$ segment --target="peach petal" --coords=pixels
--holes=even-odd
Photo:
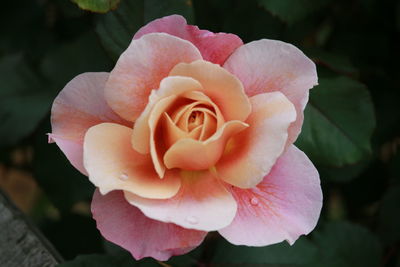
[[[96,221],[97,227],[105,238],[129,251],[137,261],[145,257],[152,257],[158,260],[163,261],[168,260],[171,256],[184,254],[199,246],[208,232],[185,229],[171,223],[165,223],[153,220],[147,217],[137,208],[129,204],[125,199],[121,191],[114,191],[103,196],[97,189],[94,194],[91,206],[93,217]]]
[[[200,136],[202,132],[202,128],[203,128],[201,125],[194,129],[190,132],[188,133],[182,130],[178,127],[177,127],[169,116],[165,113],[164,114],[164,124],[163,124],[165,128],[164,136],[166,143],[167,147],[169,147],[175,143],[177,141],[183,138],[189,138],[198,139]]]
[[[204,122],[203,126],[201,130],[201,133],[198,139],[201,141],[203,141],[207,139],[212,136],[212,134],[216,131],[217,127],[217,122],[215,116],[212,116],[214,115],[207,112],[204,112]]]
[[[185,77],[166,77],[161,81],[160,86],[158,90],[153,90],[149,98],[149,102],[146,107],[137,120],[134,127],[132,135],[132,145],[134,149],[143,154],[150,152],[150,129],[148,125],[149,116],[155,104],[160,100],[166,97],[173,95],[179,95],[186,91],[201,90],[201,84],[197,81],[191,78]]]
[[[171,146],[164,155],[164,164],[169,169],[174,168],[178,168],[186,170],[202,170],[207,169],[215,165],[220,158],[225,148],[225,146],[229,138],[248,127],[248,124],[238,121],[229,121],[222,126],[215,134],[205,141],[201,141],[190,139],[181,139]],[[187,156],[189,155],[197,155],[195,156]]]
[[[182,94],[182,97],[194,100],[197,101],[190,105],[189,104],[187,109],[182,109],[181,114],[174,116],[174,122],[177,123],[177,117],[182,116],[183,113],[187,112],[188,109],[195,109],[195,106],[199,105],[203,105],[207,106],[212,107],[213,113],[211,114],[215,114],[216,119],[217,123],[217,128],[220,128],[225,122],[225,120],[219,108],[208,96],[203,93],[205,92],[197,91],[189,91]]]
[[[156,135],[155,134],[156,128],[161,117],[165,110],[175,101],[176,97],[175,95],[172,95],[163,99],[162,99],[156,103],[150,114],[149,118],[148,125],[150,132],[150,153],[154,166],[155,170],[161,179],[164,177],[165,169],[162,159],[162,157],[157,149]]]
[[[232,192],[238,204],[238,211],[234,220],[229,226],[219,231],[220,234],[230,242],[237,245],[258,246],[266,246],[286,240],[292,245],[301,235],[310,233],[316,225],[319,217],[322,205],[322,194],[318,172],[315,168],[312,163],[302,151],[301,151],[291,144],[286,151],[278,160],[271,171],[257,187],[249,189],[232,188]]]
[[[230,192],[228,192],[218,179],[217,179],[208,171],[181,171],[182,181],[182,186],[180,191],[172,198],[165,200],[156,200],[146,199],[125,191],[125,197],[129,203],[139,208],[147,217],[161,221],[174,223],[184,228],[208,231],[218,230],[230,224],[236,213],[237,205]]]
[[[105,94],[107,102],[113,110],[123,118],[129,121],[134,121],[141,113],[144,109],[148,101],[148,98],[152,89],[159,88],[159,84],[162,79],[167,76],[173,66],[181,62],[190,62],[202,58],[200,53],[194,45],[189,42],[165,33],[152,33],[146,35],[139,39],[133,40],[125,52],[121,55],[114,68],[111,72],[105,88]]]
[[[191,77],[198,81],[202,84],[203,88],[202,92],[212,100],[219,108],[226,121],[235,120],[245,121],[251,111],[251,106],[240,81],[234,76],[218,65],[202,60],[198,60],[191,63],[181,63],[175,66],[171,71],[169,75],[173,77],[174,75]]]
[[[114,122],[127,125],[127,122],[119,117],[107,104],[104,98],[104,87],[109,75],[108,73],[83,73],[72,79],[62,90],[54,100],[51,112],[52,135],[48,136],[54,140],[69,160],[73,166],[86,175],[86,171],[83,166],[83,138],[86,132],[92,126],[104,122]]]
[[[87,131],[84,141],[84,164],[85,168],[89,174],[89,179],[94,185],[98,187],[101,193],[105,194],[113,190],[123,190],[128,191],[143,197],[159,199],[169,198],[173,196],[178,192],[181,183],[179,176],[173,176],[171,172],[161,180],[155,172],[152,161],[149,156],[141,155],[131,148],[130,143],[131,129],[127,127],[111,123],[103,123],[92,127]]]
[[[284,150],[288,135],[287,131],[289,126],[296,119],[296,112],[292,103],[280,92],[258,94],[250,98],[252,105],[252,112],[247,121],[250,127],[233,137],[229,142],[224,154],[216,166],[218,177],[222,179],[226,182],[241,188],[250,188],[256,186],[270,170]]]
[[[205,30],[200,30],[197,26],[187,25],[186,19],[179,15],[173,15],[165,17],[153,21],[143,27],[135,34],[134,39],[136,39],[146,34],[156,32],[164,32],[192,42],[199,50],[205,60],[222,65],[229,56],[235,49],[244,44],[239,37],[233,34],[225,33],[215,33]]]
[[[258,41],[251,42],[240,47],[232,54],[224,64],[224,68],[240,79],[245,89],[247,95],[251,96],[265,92],[280,91],[294,104],[297,114],[297,119],[292,124],[289,129],[288,145],[294,142],[301,130],[301,126],[303,121],[303,111],[308,99],[309,89],[318,84],[316,68],[315,64],[308,58],[299,49],[292,45],[279,41],[262,39]]]

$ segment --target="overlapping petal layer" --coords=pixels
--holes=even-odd
[[[172,256],[186,253],[198,246],[203,240],[207,232],[186,229],[171,223],[165,223],[153,220],[147,217],[138,209],[127,202],[124,197],[122,191],[116,191],[103,195],[97,190],[93,197],[91,209],[98,228],[103,236],[110,241],[119,245],[126,249],[138,260],[144,257],[151,257],[163,261],[167,260]]]
[[[52,134],[49,135],[50,141],[54,140],[70,161],[73,166],[83,173],[87,174],[83,166],[83,139],[86,132],[90,127],[103,122],[113,122],[125,125],[129,124],[119,117],[107,104],[104,98],[104,87],[109,75],[108,73],[84,73],[77,76],[69,82],[54,100],[51,113]]]
[[[105,97],[111,108],[123,118],[129,121],[133,121],[139,116],[146,106],[152,89],[157,89],[161,80],[166,77],[172,68],[177,64],[181,62],[189,63],[202,58],[199,51],[192,43],[165,33],[150,33],[137,40],[133,40],[125,52],[122,53],[114,68],[111,72],[105,88]]]
[[[292,145],[288,147],[286,151],[278,160],[269,174],[265,177],[263,181],[254,188],[248,189],[231,188],[234,196],[238,204],[238,210],[234,220],[229,226],[219,231],[221,235],[233,244],[253,246],[264,246],[280,242],[286,240],[292,245],[300,235],[307,234],[314,228],[318,220],[322,204],[322,195],[318,173],[314,166],[304,153]]]
[[[159,89],[152,91],[145,109],[138,118],[135,123],[132,134],[132,144],[133,148],[139,152],[144,154],[150,152],[150,133],[149,120],[150,114],[157,102],[164,98],[174,95],[176,96],[180,95],[185,92],[193,91],[195,90],[200,91],[202,87],[200,83],[192,78],[186,77],[166,77],[161,81]]]
[[[224,124],[215,134],[205,141],[201,141],[187,138],[178,141],[167,150],[164,156],[164,162],[167,168],[179,168],[185,170],[204,170],[212,167],[217,163],[225,149],[226,144],[231,137],[248,127],[248,124],[236,120],[234,121],[230,121]],[[187,156],[192,155],[194,156]]]
[[[131,193],[125,191],[125,197],[131,204],[139,208],[147,217],[165,222],[171,222],[188,229],[194,229],[206,231],[210,231],[217,230],[229,225],[232,221],[236,213],[237,206],[236,202],[229,191],[208,171],[196,171],[198,172],[171,170],[171,172],[180,173],[182,180],[182,185],[180,190],[174,197],[164,200],[153,200],[139,197]]]
[[[317,85],[316,65],[297,48],[290,44],[279,41],[262,39],[245,44],[237,49],[227,60],[224,65],[225,68],[241,80],[248,96],[252,96],[266,92],[280,91],[293,103],[296,109],[297,115],[296,121],[290,126],[289,131],[288,145],[294,142],[300,132],[303,120],[303,111],[308,99],[308,92],[313,86]]]
[[[249,102],[248,97],[245,93],[241,82],[234,76],[219,66],[203,60],[199,60],[189,64],[181,63],[175,66],[171,71],[169,75],[172,76],[183,76],[190,77],[198,81],[202,85],[204,93],[217,105],[226,121],[235,120],[245,121],[251,111],[251,106]]]
[[[270,170],[284,150],[288,135],[287,132],[289,125],[296,119],[296,112],[292,103],[280,92],[258,94],[250,98],[252,106],[252,112],[246,122],[250,125],[247,129],[231,138],[222,157],[218,162],[216,166],[218,177],[231,184],[243,188],[250,188],[256,186]]]
[[[108,123],[103,123],[90,128],[86,134],[84,142],[84,163],[91,182],[98,187],[101,193],[105,194],[113,190],[123,190],[128,191],[143,197],[158,199],[170,198],[178,192],[181,184],[180,177],[171,172],[166,175],[164,179],[160,179],[154,170],[153,164],[150,157],[145,155],[140,154],[133,149],[130,144],[131,134],[131,129],[127,127],[116,124]]]
[[[173,15],[155,20],[144,26],[134,35],[134,39],[140,38],[142,36],[149,33],[160,32],[164,32],[189,41],[197,47],[205,60],[222,65],[229,56],[236,48],[244,44],[239,37],[233,34],[225,33],[215,33],[205,30],[201,30],[196,26],[188,25],[184,17],[177,15]]]

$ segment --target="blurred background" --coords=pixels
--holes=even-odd
[[[0,45],[0,187],[46,236],[67,262],[63,266],[326,266],[337,267],[400,266],[400,51],[400,1],[393,0],[165,0],[22,0],[18,1],[3,1],[0,11],[1,30]],[[49,115],[52,101],[65,84],[76,75],[85,72],[110,71],[121,53],[128,45],[134,33],[147,22],[169,14],[181,14],[192,24],[216,32],[230,32],[239,35],[245,43],[263,38],[284,40],[297,46],[317,63],[320,84],[311,91],[310,101],[306,109],[303,130],[296,143],[311,159],[319,170],[324,194],[324,207],[317,227],[308,237],[302,237],[291,247],[285,243],[262,248],[251,248],[230,245],[216,234],[210,234],[205,242],[190,254],[173,258],[166,263],[147,260],[136,262],[123,250],[105,241],[100,235],[90,214],[90,201],[94,188],[87,179],[71,166],[55,144],[47,144],[47,133],[51,132]]]

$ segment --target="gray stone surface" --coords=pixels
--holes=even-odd
[[[0,189],[0,267],[47,267],[56,266],[62,259],[51,245],[36,228],[11,202],[4,194]]]

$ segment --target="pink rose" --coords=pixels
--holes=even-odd
[[[301,129],[304,108],[307,102],[309,89],[318,83],[315,64],[294,46],[283,42],[265,39],[245,44],[234,34],[208,32],[187,24],[183,17],[175,15],[153,21],[139,30],[111,73],[86,73],[79,75],[66,85],[55,100],[52,109],[52,131],[50,135],[74,166],[88,177],[97,188],[92,203],[92,212],[98,228],[105,238],[129,250],[136,259],[151,257],[161,260],[190,251],[201,243],[208,231],[216,231],[233,244],[253,246],[264,246],[287,240],[291,245],[301,235],[309,233],[316,225],[322,205],[322,196],[318,172],[305,154],[293,145]]]

